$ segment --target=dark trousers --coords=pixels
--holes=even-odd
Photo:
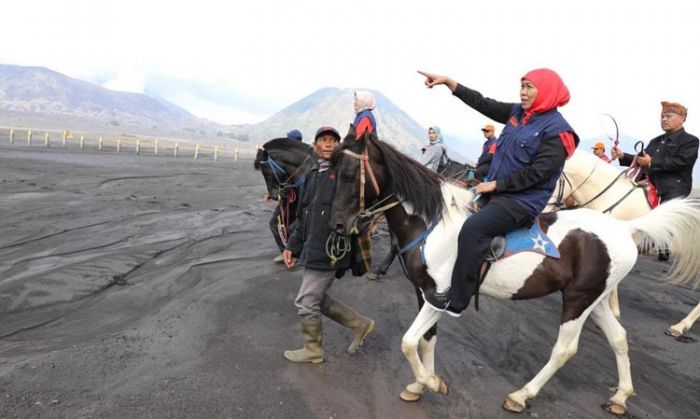
[[[500,198],[497,200],[493,200],[466,220],[461,228],[458,240],[458,254],[451,280],[450,305],[460,311],[466,309],[478,285],[481,264],[488,251],[490,242],[494,237],[501,236],[516,228],[531,225],[532,217],[518,204],[507,198]]]
[[[280,235],[278,227],[278,218],[280,215],[280,208],[277,204],[273,213],[269,223],[270,229],[272,233],[276,243],[279,249],[280,253],[285,249],[285,246]]]

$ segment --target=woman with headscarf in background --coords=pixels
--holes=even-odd
[[[356,115],[353,123],[352,124],[355,128],[357,138],[366,133],[368,133],[372,139],[378,139],[376,120],[372,112],[376,107],[376,101],[372,93],[368,91],[359,90],[354,92],[354,100],[353,104]]]
[[[442,137],[440,128],[437,126],[433,126],[428,129],[429,144],[426,147],[422,149],[422,154],[418,157],[418,162],[434,172],[438,172],[441,165],[445,165],[447,162],[447,152]]]
[[[468,217],[461,228],[458,240],[458,255],[452,274],[451,287],[441,293],[431,290],[424,290],[424,300],[436,309],[458,317],[468,305],[478,285],[481,265],[492,239],[519,227],[531,225],[538,214],[542,211],[553,192],[566,160],[572,154],[579,142],[578,136],[557,109],[569,102],[569,91],[557,73],[548,69],[539,69],[528,72],[521,78],[520,91],[520,103],[506,103],[483,97],[479,92],[468,88],[447,77],[419,71],[425,78],[425,83],[428,88],[444,84],[462,101],[485,116],[506,125],[497,141],[495,153],[487,176],[488,180],[477,185],[475,193],[482,195],[482,200],[487,202],[478,212]]]

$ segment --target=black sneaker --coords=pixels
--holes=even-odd
[[[446,313],[454,317],[458,317],[461,316],[462,312],[461,310],[457,310],[450,305],[450,288],[447,288],[444,292],[440,293],[437,292],[433,289],[424,290],[422,294],[424,301],[427,304],[437,311]]]

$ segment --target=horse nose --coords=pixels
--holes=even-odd
[[[345,232],[345,227],[343,223],[336,223],[335,227],[334,229],[337,234],[343,235]]]

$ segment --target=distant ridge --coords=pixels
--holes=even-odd
[[[44,128],[66,128],[68,124],[110,132],[136,131],[143,133],[178,135],[194,134],[201,135],[210,131],[214,132],[212,123],[195,117],[184,109],[161,98],[156,98],[137,93],[113,91],[89,82],[72,78],[43,67],[30,67],[0,64],[0,122],[10,125],[35,124],[42,124]]]
[[[354,89],[342,89],[334,87],[327,87],[318,90],[286,107],[260,123],[249,125],[237,125],[226,127],[231,134],[252,142],[261,143],[269,139],[282,136],[291,129],[296,128],[302,131],[305,141],[312,142],[315,131],[321,126],[330,125],[336,127],[343,136],[354,119],[354,111],[352,107]],[[403,152],[416,156],[427,137],[426,128],[422,127],[384,95],[376,90],[371,90],[377,102],[377,107],[374,113],[377,120],[379,138],[391,143]]]

